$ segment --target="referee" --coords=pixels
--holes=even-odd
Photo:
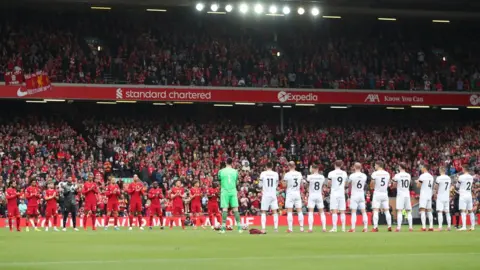
[[[71,214],[73,225],[74,230],[77,231],[76,224],[77,208],[75,195],[77,194],[78,186],[72,182],[72,177],[68,177],[67,182],[62,183],[60,187],[61,187],[60,191],[62,192],[63,202],[63,231],[66,231],[66,227],[68,215]]]

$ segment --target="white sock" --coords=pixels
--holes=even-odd
[[[387,210],[385,213],[386,220],[388,227],[391,227],[392,219],[390,212]]]
[[[289,229],[291,232],[293,229],[293,216],[292,212],[288,212],[287,215],[288,230]]]
[[[397,214],[397,228],[400,229],[402,224],[403,216],[402,212],[400,211],[398,211]]]
[[[351,216],[351,229],[354,230],[356,226],[356,222],[357,216],[356,211],[352,211]]]
[[[470,214],[471,226],[471,228],[475,228],[475,215],[472,211]]]
[[[466,217],[466,213],[464,212],[461,213],[462,228],[466,228],[467,219]]]
[[[345,231],[346,220],[346,216],[345,213],[341,213],[340,216],[342,226],[342,230]]]
[[[433,213],[431,212],[427,212],[429,223],[429,228],[432,229],[433,227]]]
[[[368,216],[366,212],[362,214],[364,226],[364,229],[367,229],[368,227]]]
[[[443,225],[443,212],[439,212],[437,213],[438,223],[438,228],[441,229]]]
[[[426,227],[426,215],[424,211],[421,211],[420,214],[422,226],[423,229],[427,228]]]
[[[445,215],[446,215],[447,227],[450,228],[451,226],[451,216],[449,212],[446,212]]]
[[[333,229],[336,229],[337,227],[338,218],[338,214],[335,213],[333,214],[332,215]]]
[[[274,213],[276,214],[273,214],[274,224],[274,229],[277,230],[278,228],[278,213]]]
[[[266,224],[266,215],[267,214],[263,213],[261,215],[261,222],[262,230],[265,230]]]
[[[378,226],[379,216],[378,211],[374,211],[373,214],[373,226],[374,228],[378,228]]]
[[[309,230],[313,230],[314,216],[313,212],[308,212],[308,218]]]
[[[326,216],[324,212],[323,211],[320,215],[321,219],[322,227],[325,231],[326,229]]]
[[[407,214],[407,218],[409,227],[409,229],[412,229],[413,227],[413,219],[411,211],[410,210]]]
[[[304,216],[303,212],[298,212],[297,215],[300,228],[303,229],[304,225]]]

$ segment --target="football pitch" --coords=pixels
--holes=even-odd
[[[0,232],[0,270],[19,269],[105,270],[112,269],[210,269],[248,270],[265,269],[348,269],[362,270],[381,269],[432,269],[439,270],[463,269],[479,269],[480,247],[480,234],[479,230],[472,232],[411,232],[405,231],[400,233],[386,232],[386,228],[382,228],[380,233],[328,233],[316,232],[312,234],[295,232],[289,235],[283,232],[261,235],[249,235],[247,231],[240,235],[236,230],[222,236],[211,230],[181,230],[177,228],[162,231],[158,229],[141,231],[136,228],[132,231],[128,231],[123,228],[119,231],[98,229],[98,231],[62,232],[30,232],[12,233],[2,228]]]

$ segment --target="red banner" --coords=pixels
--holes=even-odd
[[[24,81],[23,71],[20,69],[12,72],[10,71],[6,72],[4,76],[6,86],[7,85],[21,85]]]
[[[480,105],[480,94],[469,93],[425,92],[409,92],[346,90],[298,90],[266,88],[241,88],[183,87],[128,86],[59,84],[50,86],[49,82],[41,80],[42,84],[31,89],[27,86],[0,86],[0,98],[45,99],[61,99],[102,101],[123,101],[180,102],[247,103],[302,104],[351,105],[431,106],[475,106]]]

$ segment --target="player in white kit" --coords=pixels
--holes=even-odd
[[[426,231],[426,212],[427,212],[429,223],[429,231],[433,231],[433,225],[432,202],[432,197],[434,180],[433,176],[429,172],[429,165],[425,164],[421,164],[420,167],[422,173],[417,181],[417,187],[421,189],[420,192],[419,208],[422,225],[422,231]]]
[[[445,174],[446,169],[443,167],[439,168],[440,175],[435,179],[437,192],[436,206],[438,221],[438,230],[442,232],[443,220],[443,214],[444,212],[447,220],[447,230],[450,231],[451,229],[451,217],[449,212],[450,208],[450,196],[451,178]]]
[[[345,212],[346,208],[345,191],[345,183],[348,179],[347,173],[340,168],[343,166],[343,161],[337,160],[334,165],[335,169],[328,174],[329,184],[331,188],[330,201],[330,209],[332,213],[332,217],[333,227],[329,232],[337,232],[338,212],[340,211],[341,222],[342,226],[342,231],[345,232],[345,225],[346,221]]]
[[[457,185],[459,189],[459,209],[461,212],[462,228],[458,229],[458,231],[464,231],[468,229],[466,229],[467,221],[467,217],[466,215],[468,211],[470,216],[471,226],[470,230],[472,231],[475,230],[475,215],[472,210],[473,208],[473,198],[472,194],[473,184],[473,176],[469,174],[469,168],[466,163],[463,167],[463,174],[459,177]]]
[[[307,204],[308,211],[308,215],[309,233],[313,232],[314,216],[314,210],[316,206],[318,210],[321,218],[323,230],[326,233],[326,217],[324,211],[324,205],[322,192],[323,190],[323,186],[325,182],[325,177],[321,174],[319,174],[318,169],[318,165],[314,164],[311,167],[311,174],[307,176],[307,182],[309,183],[309,187],[308,206]]]
[[[298,220],[300,227],[300,231],[303,232],[304,230],[303,226],[304,224],[304,216],[302,210],[302,201],[300,193],[300,186],[302,183],[302,177],[301,173],[295,170],[295,162],[291,161],[288,164],[289,168],[289,172],[284,175],[284,180],[287,185],[287,190],[286,194],[285,207],[287,210],[287,216],[288,228],[287,233],[293,232],[293,208],[297,209]]]
[[[359,162],[354,164],[354,170],[356,171],[349,176],[349,183],[351,186],[350,209],[351,209],[351,229],[347,232],[355,232],[356,223],[357,215],[357,210],[361,210],[363,220],[364,228],[362,232],[367,232],[368,222],[368,217],[365,210],[366,206],[365,197],[365,188],[367,180],[367,176],[361,172],[362,166]]]
[[[384,170],[384,163],[381,161],[377,161],[375,164],[376,171],[371,175],[372,180],[371,183],[371,188],[374,189],[372,205],[373,211],[373,227],[372,232],[378,232],[379,210],[383,210],[385,214],[386,219],[388,227],[388,231],[391,231],[391,216],[389,207],[388,188],[390,181],[390,174]]]
[[[262,233],[265,233],[266,223],[266,212],[270,209],[272,210],[274,222],[274,230],[278,232],[278,212],[277,214],[278,207],[278,203],[276,194],[279,180],[279,176],[278,173],[272,170],[273,165],[270,161],[266,165],[266,171],[262,172],[260,176],[259,186],[262,188],[261,214]]]
[[[411,175],[405,171],[406,169],[406,163],[400,163],[399,168],[400,172],[395,175],[393,179],[393,183],[397,190],[396,202],[397,218],[397,227],[395,232],[400,232],[402,223],[403,215],[403,210],[407,211],[407,218],[409,227],[409,231],[413,231],[413,227],[412,222],[413,220],[411,210],[412,212],[412,208],[410,196]]]

